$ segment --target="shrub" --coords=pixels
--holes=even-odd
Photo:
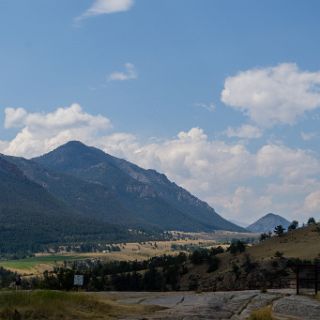
[[[283,252],[277,251],[276,251],[274,256],[277,258],[282,258],[284,254]]]
[[[279,225],[275,227],[274,232],[275,234],[279,236],[283,235],[285,230],[283,226],[281,225]]]
[[[316,222],[314,218],[312,217],[311,216],[308,220],[307,224],[310,225],[316,224]]]
[[[227,250],[228,251],[232,254],[235,254],[244,252],[246,248],[245,249],[245,245],[242,241],[238,240],[233,242],[232,242],[230,246]]]
[[[214,256],[210,256],[209,261],[209,266],[207,272],[210,273],[216,271],[219,267],[220,263],[220,259],[218,257]]]
[[[299,225],[299,222],[295,220],[293,221],[292,221],[288,228],[288,231],[291,231],[297,229]]]

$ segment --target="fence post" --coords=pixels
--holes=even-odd
[[[318,271],[319,267],[318,264],[315,264],[315,295],[319,294],[318,293]]]
[[[299,295],[300,284],[299,269],[299,265],[297,265],[296,274],[296,294]]]

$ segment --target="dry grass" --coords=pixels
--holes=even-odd
[[[283,252],[285,257],[290,257],[304,259],[313,259],[319,257],[320,251],[320,233],[317,229],[317,226],[312,226],[310,227],[302,228],[292,232],[289,232],[284,235],[280,237],[275,237],[260,244],[252,247],[248,249],[248,251],[252,257],[258,260],[273,257],[276,251]]]
[[[102,320],[115,319],[129,315],[141,315],[151,313],[161,308],[153,306],[129,305],[123,305],[107,299],[82,293],[72,293],[53,291],[36,291],[30,292],[23,291],[19,292],[0,292],[0,320],[7,320],[41,319],[54,320],[60,319],[69,320],[73,319],[84,320],[90,319],[94,320],[98,319]]]
[[[148,241],[141,243],[127,243],[117,244],[121,247],[121,252],[91,253],[76,253],[56,254],[58,255],[39,254],[35,257],[26,259],[7,261],[0,261],[0,265],[7,269],[27,276],[34,275],[41,275],[46,270],[51,270],[55,266],[60,265],[65,261],[91,259],[100,259],[106,261],[132,261],[136,260],[141,261],[149,258],[166,254],[169,255],[174,255],[179,253],[179,251],[173,251],[171,247],[173,244],[178,245],[199,246],[209,248],[218,245],[217,238],[226,236],[223,232],[219,236],[215,234],[196,234],[194,233],[190,239],[191,235],[183,235],[187,238],[183,240],[163,241]],[[236,237],[236,234],[231,235]]]
[[[251,315],[248,320],[274,320],[273,316],[272,318],[272,313],[270,305],[269,307],[267,307],[254,311]]]

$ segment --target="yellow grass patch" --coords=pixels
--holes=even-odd
[[[272,313],[270,305],[269,307],[267,307],[254,311],[251,315],[248,320],[274,320],[273,316],[272,318]]]
[[[76,319],[80,320],[93,319],[115,319],[130,315],[144,315],[162,308],[154,306],[130,305],[120,304],[102,297],[89,295],[84,293],[73,293],[54,291],[36,291],[28,292],[24,291],[18,292],[0,292],[0,320],[17,319],[44,319],[53,320],[62,319],[67,320]]]

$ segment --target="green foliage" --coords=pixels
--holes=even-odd
[[[237,240],[233,242],[232,242],[228,249],[226,250],[232,254],[235,254],[244,252],[246,249],[245,245],[241,240]]]
[[[3,268],[4,267],[0,267],[0,288],[7,287],[15,280],[16,276],[16,274]]]
[[[181,275],[185,272],[185,264],[188,258],[183,252],[176,256],[165,256],[156,257],[143,261],[113,261],[109,262],[95,261],[88,260],[84,261],[70,262],[63,267],[57,267],[51,272],[46,271],[41,278],[34,279],[23,284],[25,288],[35,288],[57,290],[69,290],[73,289],[73,279],[75,274],[80,274],[84,275],[84,288],[91,291],[106,291],[110,290],[123,291],[140,291],[144,290],[151,291],[178,290]]]
[[[216,256],[210,256],[208,263],[209,265],[207,272],[210,273],[216,271],[219,267],[220,263],[220,259]]]
[[[295,220],[293,221],[292,221],[288,228],[288,231],[292,231],[297,229],[299,224],[299,222]]]
[[[282,258],[284,254],[283,252],[277,251],[276,251],[274,256],[277,258]]]
[[[198,249],[193,252],[190,256],[190,261],[195,265],[197,265],[202,264],[206,262],[210,264],[211,259],[213,261],[212,264],[214,265],[217,261],[217,259],[212,258],[216,256],[216,255],[224,252],[223,248],[220,246],[216,248],[206,249]]]
[[[281,236],[283,235],[285,230],[282,225],[279,225],[275,227],[274,232],[277,236]]]
[[[315,218],[311,217],[308,219],[307,225],[308,223],[308,225],[312,225],[316,224],[316,222]]]
[[[260,241],[261,242],[266,240],[270,238],[271,238],[271,232],[267,233],[263,233],[261,234],[259,239]]]

